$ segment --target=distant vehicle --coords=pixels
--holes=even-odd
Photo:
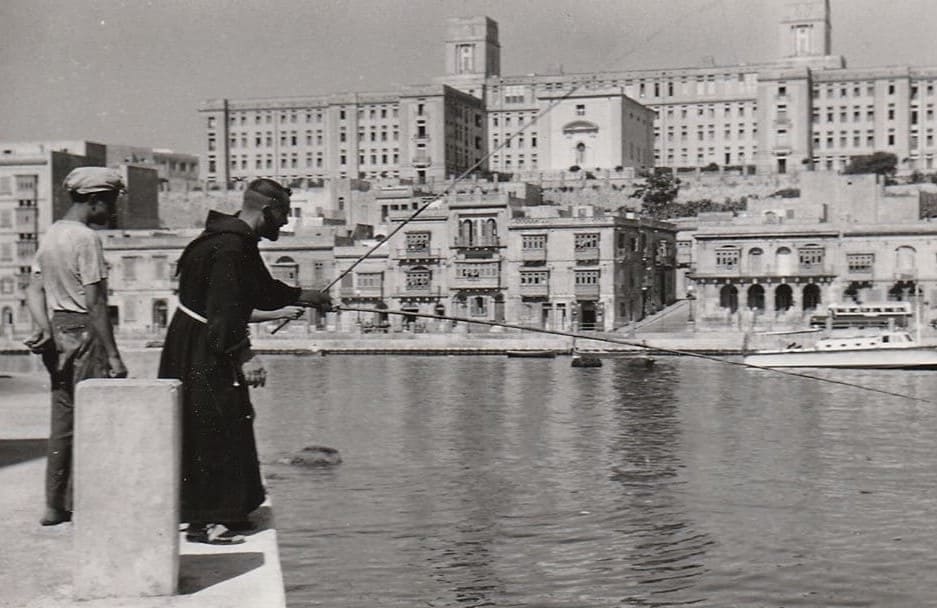
[[[911,324],[914,313],[911,302],[899,302],[895,301],[870,304],[829,304],[825,314],[816,314],[811,316],[809,324],[813,327],[827,327],[828,319],[833,329],[838,329],[873,327],[888,327],[891,323],[895,327],[907,327]]]

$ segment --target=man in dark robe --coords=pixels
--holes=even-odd
[[[247,387],[265,385],[266,372],[252,352],[247,325],[254,310],[272,310],[294,304],[315,307],[321,312],[332,310],[328,293],[293,287],[272,278],[258,253],[259,238],[276,240],[290,213],[289,190],[272,180],[259,179],[248,184],[240,211],[235,216],[209,211],[204,232],[187,246],[179,261],[179,307],[170,323],[160,361],[158,377],[181,379],[183,410],[181,520],[189,523],[187,540],[217,544],[243,542],[243,538],[233,532],[231,522],[247,522],[249,513],[262,504],[264,496],[253,429],[254,412]]]

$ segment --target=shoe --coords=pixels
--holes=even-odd
[[[46,510],[39,522],[41,526],[51,526],[72,521],[72,512],[49,507]]]
[[[245,542],[244,536],[234,533],[222,524],[210,524],[192,527],[191,523],[186,533],[186,541],[215,545],[230,545],[241,544]]]

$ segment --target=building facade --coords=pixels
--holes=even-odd
[[[678,262],[689,269],[687,276],[696,302],[698,323],[717,327],[726,323],[759,326],[800,327],[813,312],[834,303],[908,301],[919,295],[928,317],[937,303],[937,224],[920,219],[920,200],[917,194],[888,194],[874,176],[817,176],[808,181],[800,199],[766,199],[751,207],[746,215],[720,225],[698,225],[696,229],[680,233]]]
[[[343,278],[340,294],[345,305],[377,307],[563,330],[587,330],[610,331],[657,311],[675,300],[675,228],[670,224],[605,213],[588,205],[571,211],[549,206],[528,206],[505,192],[478,192],[446,195],[413,219],[360,266]],[[368,248],[360,245],[336,249],[336,270],[343,271]],[[387,324],[397,326],[408,321],[380,316],[364,320],[371,327]],[[410,218],[410,212],[392,210],[389,219],[392,226]],[[429,324],[415,318],[410,321],[417,327]]]
[[[483,108],[479,99],[446,85],[411,86],[389,93],[353,93],[318,97],[205,101],[200,107],[206,130],[201,173],[208,182],[223,183],[249,181],[257,177],[271,177],[285,183],[296,183],[300,180],[331,178],[401,178],[423,183],[459,174],[483,159],[486,139]]]
[[[879,151],[892,152],[902,161],[901,170],[934,171],[937,152],[937,67],[847,68],[845,58],[833,54],[830,0],[787,1],[785,14],[778,25],[778,59],[768,63],[582,73],[509,76],[501,74],[501,48],[497,23],[487,17],[450,18],[444,45],[444,74],[434,81],[465,93],[453,111],[470,113],[469,120],[445,127],[433,121],[443,116],[437,107],[426,121],[427,138],[420,142],[419,115],[412,110],[439,97],[423,93],[347,94],[327,97],[205,102],[200,109],[207,121],[202,174],[215,182],[266,175],[278,178],[379,176],[414,178],[455,175],[492,151],[487,170],[510,173],[564,171],[574,164],[590,171],[661,166],[687,170],[713,165],[766,174],[842,170],[853,156]],[[604,108],[618,104],[650,107],[654,115],[635,110],[635,124],[626,125]],[[584,104],[582,120],[543,119]],[[608,152],[588,145],[591,136],[618,140]],[[647,142],[643,121],[652,118],[653,148]],[[569,94],[591,99],[587,104],[563,97]],[[400,105],[409,101],[410,112],[402,113]],[[443,164],[440,149],[448,153]]]
[[[107,150],[105,145],[83,141],[50,141],[46,142],[0,142],[0,337],[31,332],[32,324],[25,301],[24,290],[29,281],[30,268],[41,238],[51,223],[63,216],[72,203],[63,185],[64,179],[72,169],[81,166],[106,166]],[[120,165],[128,190],[110,223],[110,228],[158,228],[158,178],[155,170],[134,165]]]

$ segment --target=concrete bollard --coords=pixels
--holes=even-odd
[[[76,387],[74,441],[74,543],[75,549],[74,594],[77,599],[171,595],[177,593],[179,568],[179,502],[181,443],[181,383],[176,380],[136,379],[93,379],[80,382]]]

